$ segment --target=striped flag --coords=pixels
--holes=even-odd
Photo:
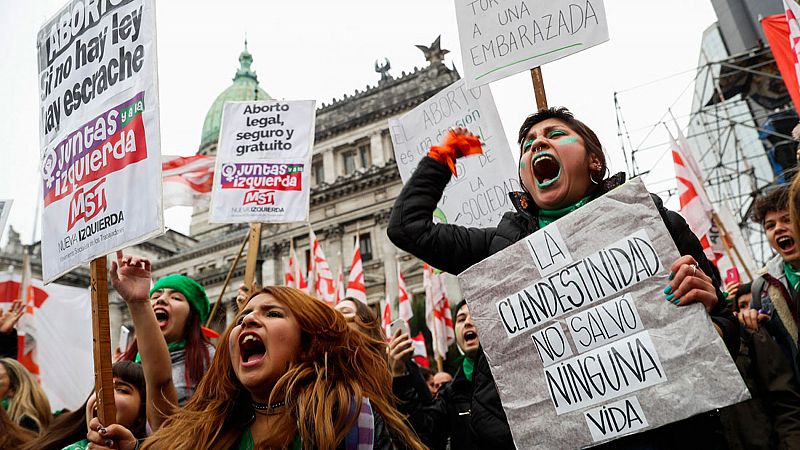
[[[315,280],[315,292],[318,297],[330,305],[335,305],[336,297],[336,289],[334,277],[321,246],[321,245],[314,232],[310,228],[310,240],[312,244],[312,255],[314,267],[316,275]]]
[[[402,273],[398,263],[398,311],[399,317],[407,322],[413,317],[413,313],[411,304],[411,300]]]
[[[434,351],[434,355],[445,359],[448,347],[455,341],[455,333],[453,327],[452,315],[448,298],[445,291],[444,280],[444,274],[436,274],[433,268],[427,264],[424,264],[424,282],[426,298],[426,323],[432,334],[433,338],[432,346]]]
[[[384,309],[382,317],[382,325],[387,339],[389,339],[391,335],[390,323],[392,322],[391,317],[391,309],[390,298],[387,292],[386,299]]]
[[[413,357],[417,364],[423,367],[429,368],[430,366],[425,340],[422,332],[419,332],[416,337],[412,337]]]
[[[365,304],[367,303],[365,284],[365,277],[360,249],[360,244],[358,236],[356,236],[351,267],[347,284],[346,296],[351,297]]]
[[[211,156],[199,155],[186,157],[162,155],[162,170],[164,209],[175,206],[193,206],[208,207],[212,189],[215,158]]]

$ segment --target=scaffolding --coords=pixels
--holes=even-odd
[[[731,211],[757,265],[763,265],[772,255],[761,226],[750,221],[749,216],[755,197],[775,185],[791,179],[789,173],[794,170],[796,145],[789,132],[797,123],[797,117],[769,48],[758,48],[745,53],[714,60],[701,51],[700,62],[688,87],[694,86],[691,114],[679,118],[688,121],[687,136],[692,151],[703,173],[705,188],[716,208],[723,205]],[[672,112],[668,109],[658,122],[642,128],[648,131],[639,145],[633,146],[631,135],[635,130],[628,129],[618,93],[614,95],[618,133],[625,157],[629,176],[650,175],[670,151],[669,142],[651,143],[658,128],[668,123],[666,119]],[[670,179],[648,180],[648,185],[656,193],[669,200],[676,192],[674,177]],[[643,156],[655,150],[663,151],[660,157],[648,167],[641,167]]]

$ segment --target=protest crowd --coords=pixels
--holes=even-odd
[[[414,167],[402,167],[403,187],[393,202],[386,233],[391,244],[423,262],[428,336],[411,334],[412,299],[399,272],[398,320],[392,320],[389,295],[383,311],[368,302],[359,244],[356,240],[349,279],[336,282],[312,229],[308,265],[302,271],[293,246],[283,285],[257,285],[252,274],[256,258],[249,248],[243,284],[236,286],[235,315],[216,331],[208,328],[240,257],[232,263],[219,301],[210,300],[202,281],[178,272],[155,277],[157,261],[137,254],[134,245],[149,240],[163,228],[160,184],[145,186],[145,170],[163,171],[154,142],[154,15],[147,0],[100,6],[64,33],[59,17],[41,30],[39,63],[45,76],[63,63],[70,40],[47,37],[49,33],[81,37],[99,23],[111,22],[120,60],[83,57],[90,70],[91,94],[76,87],[72,118],[54,119],[57,109],[42,108],[44,206],[43,279],[48,282],[91,260],[95,388],[72,393],[84,404],[56,411],[31,363],[23,316],[34,308],[36,294],[28,272],[17,286],[19,295],[0,310],[0,450],[169,449],[505,450],[536,448],[667,449],[800,449],[800,175],[789,172],[754,198],[749,219],[764,235],[774,255],[760,270],[740,275],[735,257],[722,273],[710,242],[683,201],[705,195],[688,153],[672,152],[680,178],[692,186],[681,191],[681,212],[672,211],[638,179],[611,171],[605,147],[594,130],[567,108],[540,104],[519,122],[514,160],[487,141],[485,128],[452,122],[424,145]],[[248,223],[260,240],[262,223],[308,222],[308,175],[313,141],[314,101],[227,102],[216,163],[208,219],[214,223]],[[480,170],[480,160],[510,160],[509,208],[495,220],[467,227],[442,206],[454,183]],[[590,47],[608,40],[602,1],[568,8],[580,21],[556,40],[586,32]],[[111,351],[107,313],[108,290],[121,297],[132,324],[131,336]],[[508,69],[497,46],[482,46],[481,63],[499,67],[483,74],[464,68],[470,84],[487,75],[484,84],[532,67]],[[442,273],[457,276],[464,298],[450,307]],[[41,104],[52,102],[62,80],[47,76]],[[85,130],[100,123],[109,134],[98,147]],[[262,153],[296,151],[295,160],[267,161]],[[124,177],[136,179],[136,193],[113,191]],[[464,85],[458,84],[446,97],[468,100]],[[125,93],[126,100],[110,99],[106,90]],[[104,216],[107,199],[121,208]],[[533,33],[518,31],[520,41],[537,38]],[[800,122],[794,144],[800,162]],[[474,29],[489,26],[475,18]],[[441,365],[451,346],[449,365]],[[72,194],[88,196],[69,203]]]

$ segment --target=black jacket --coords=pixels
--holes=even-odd
[[[448,167],[429,157],[424,157],[394,203],[387,231],[390,240],[397,246],[439,269],[456,274],[538,230],[538,209],[528,194],[520,192],[510,193],[509,198],[516,210],[505,214],[496,228],[471,228],[450,224],[433,224],[433,213],[451,176]],[[512,442],[507,422],[488,365],[479,358],[476,362],[474,380],[474,394],[480,409],[471,412],[470,443],[480,448],[501,449],[503,443]],[[681,255],[692,255],[702,270],[712,278],[716,287],[720,287],[720,278],[704,254],[701,244],[680,215],[665,208],[659,197],[652,197]],[[721,292],[717,289],[718,302],[710,314],[711,319],[722,331],[723,338],[731,354],[739,349],[739,325],[728,308]],[[719,429],[718,419],[710,417],[691,418],[658,430],[673,430],[678,425],[693,435],[709,428]],[[625,182],[625,176],[621,173],[606,179],[595,191],[592,197],[596,198]],[[623,442],[615,441],[619,448],[627,447]]]
[[[18,355],[18,338],[17,334],[16,329],[12,329],[9,333],[0,333],[0,357],[4,357],[16,359]]]

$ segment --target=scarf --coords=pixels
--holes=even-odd
[[[184,350],[186,346],[186,340],[182,340],[174,343],[168,343],[168,348],[169,354],[180,350]],[[137,352],[135,359],[135,362],[141,364],[141,358],[140,353]]]
[[[800,269],[794,269],[789,263],[784,261],[783,265],[783,269],[787,279],[792,289],[796,291],[798,290],[798,284],[800,284]]]
[[[474,366],[475,363],[474,360],[465,356],[462,363],[462,368],[465,376],[468,381],[472,382],[473,378]]]
[[[540,229],[545,227],[560,218],[574,211],[588,203],[591,199],[591,196],[586,196],[575,203],[566,207],[554,210],[540,209],[538,219]]]

